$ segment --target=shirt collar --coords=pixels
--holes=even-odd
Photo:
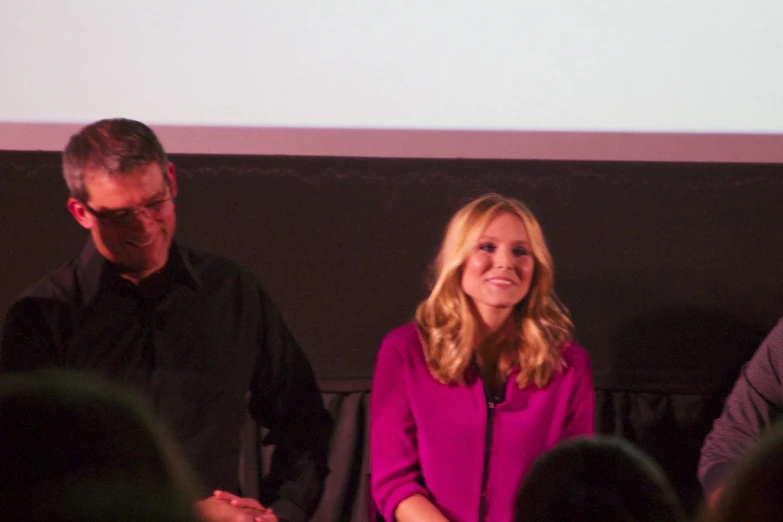
[[[186,252],[176,242],[172,242],[169,253],[166,269],[171,276],[172,280],[190,287],[195,290],[201,286],[201,281],[197,272],[194,268]]]
[[[77,266],[77,276],[81,290],[83,304],[89,304],[93,302],[101,288],[108,288],[123,281],[112,263],[105,259],[98,251],[91,236],[87,240],[81,252]],[[201,281],[189,260],[180,246],[173,242],[170,248],[167,264],[164,269],[169,276],[171,281],[197,289],[201,286]]]

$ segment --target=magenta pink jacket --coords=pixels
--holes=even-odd
[[[370,408],[371,492],[381,515],[390,522],[396,507],[402,500],[417,493],[428,497],[448,519],[457,522],[474,522],[480,519],[490,522],[512,522],[515,496],[523,477],[536,457],[554,446],[563,438],[592,434],[594,430],[594,397],[590,361],[587,353],[581,346],[571,343],[564,347],[563,356],[567,365],[544,389],[532,385],[520,390],[515,383],[516,371],[509,379],[503,401],[490,408],[483,384],[476,371],[471,374],[466,385],[444,385],[432,377],[426,365],[422,347],[414,324],[409,324],[391,331],[381,345],[373,379]],[[479,515],[483,480],[486,480],[484,516]],[[490,439],[486,477],[484,471],[487,437]]]

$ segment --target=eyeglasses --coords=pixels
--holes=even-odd
[[[133,208],[115,209],[102,211],[98,211],[89,206],[86,202],[82,202],[86,210],[98,219],[101,223],[119,227],[128,225],[135,219],[137,215],[142,214],[146,217],[152,219],[167,216],[173,209],[173,205],[169,204],[175,202],[175,197],[171,196],[163,199],[152,201],[141,207]]]

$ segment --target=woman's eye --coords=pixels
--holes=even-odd
[[[479,245],[479,250],[484,251],[489,253],[493,253],[495,251],[495,247],[493,244],[489,243],[486,243]]]
[[[519,257],[530,255],[528,249],[524,248],[516,248],[512,250],[513,255]]]

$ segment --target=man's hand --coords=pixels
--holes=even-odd
[[[266,508],[255,499],[240,497],[224,491],[215,491],[211,497],[196,503],[197,512],[208,522],[279,522],[278,519],[270,508]]]
[[[721,494],[723,490],[723,486],[722,486],[715,489],[709,496],[707,500],[707,505],[710,510],[715,510],[719,501]]]

